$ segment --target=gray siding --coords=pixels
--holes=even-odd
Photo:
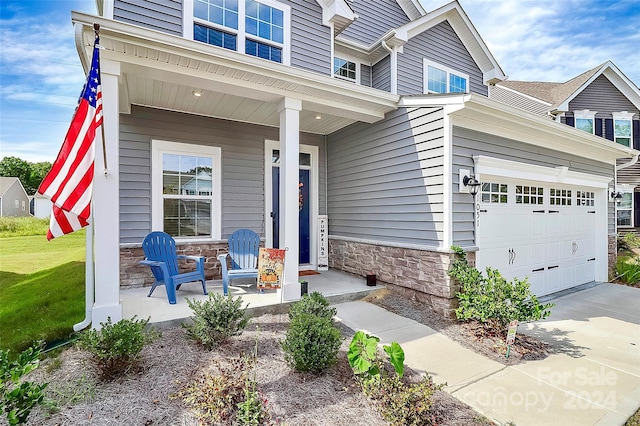
[[[290,0],[286,2],[292,7],[292,22],[291,65],[303,69],[316,72],[327,75],[331,75],[332,71],[331,44],[331,29],[322,25],[322,9],[316,1],[300,0]]]
[[[437,247],[443,238],[443,110],[439,108],[424,108],[410,109],[402,108],[388,114],[385,119],[373,125],[358,123],[329,135],[328,152],[328,202],[330,235],[380,241],[423,245]]]
[[[368,46],[375,41],[392,28],[397,28],[409,22],[410,20],[395,0],[352,0],[347,3],[359,17],[345,29],[339,36],[364,44]]]
[[[25,191],[19,181],[17,180],[7,188],[4,193],[0,195],[0,205],[1,207],[0,216],[20,217],[21,216],[30,216],[30,201]],[[25,206],[25,210],[22,210],[22,202]],[[18,200],[18,205],[16,208],[15,201]],[[12,179],[11,177],[6,179]]]
[[[372,67],[362,64],[361,65],[361,79],[360,83],[361,85],[371,87],[372,85]]]
[[[137,25],[175,35],[182,36],[182,0],[115,0],[114,5],[114,20],[120,21]]]
[[[640,186],[640,162],[638,162],[634,165],[617,171],[618,177],[618,184],[629,184],[633,185]],[[618,160],[618,164],[622,164],[626,163],[630,161],[630,159],[625,159],[623,160]]]
[[[423,79],[423,58],[469,75],[469,88],[471,92],[480,94],[488,97],[488,88],[483,83],[483,74],[449,23],[445,21],[409,40],[404,47],[404,53],[398,55],[398,94],[403,95],[412,95],[425,93]]]
[[[372,70],[372,87],[377,89],[382,90],[389,92],[391,91],[391,84],[390,77],[391,79],[390,68],[390,57],[388,56],[373,65]]]
[[[542,116],[547,116],[551,106],[499,86],[489,86],[489,98],[520,109]]]
[[[473,169],[472,155],[484,155],[497,158],[548,167],[567,166],[569,170],[603,176],[610,176],[613,180],[614,166],[594,160],[531,145],[471,130],[454,127],[453,134],[453,212],[454,216],[453,235],[454,244],[462,246],[469,246],[474,244],[473,231],[473,203],[468,194],[459,194],[457,189],[459,168]],[[609,203],[609,233],[614,233],[614,228],[612,203]]]
[[[195,116],[134,106],[131,115],[120,115],[120,243],[140,243],[151,227],[151,140],[155,139],[221,147],[222,153],[222,237],[226,238],[236,229],[244,227],[252,229],[264,236],[264,139],[278,140],[278,129],[223,120]],[[324,156],[324,136],[301,134],[301,143],[319,146],[319,160],[320,214],[326,214]]]
[[[635,113],[633,119],[639,119],[639,110],[603,75],[600,75],[587,87],[569,103],[569,111],[588,109],[597,112],[596,117],[601,118],[611,118],[611,113],[614,112],[626,111]]]

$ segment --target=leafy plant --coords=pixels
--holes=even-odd
[[[35,369],[39,366],[39,357],[42,345],[35,345],[20,353],[16,360],[9,361],[9,350],[0,350],[0,409],[6,414],[9,425],[15,425],[25,423],[32,409],[36,406],[44,402],[44,390],[48,383],[38,384],[28,381],[23,381],[22,377]]]
[[[262,397],[256,388],[256,381],[247,378],[244,391],[244,400],[237,404],[238,410],[236,414],[236,420],[240,425],[255,426],[261,425],[266,423],[270,417],[265,408],[266,403],[266,399]]]
[[[303,313],[294,317],[291,321],[285,338],[281,343],[286,362],[293,368],[299,371],[318,373],[337,363],[337,355],[342,339],[341,333],[335,326],[332,320],[323,317]]]
[[[617,278],[621,281],[627,284],[635,285],[640,283],[640,257],[637,257],[633,259],[619,259],[616,265],[616,270]]]
[[[636,249],[640,248],[640,236],[635,235],[635,234],[630,232],[623,235],[617,235],[618,250],[629,250]]]
[[[329,302],[320,292],[313,292],[310,294],[306,294],[302,296],[301,300],[292,304],[289,310],[289,318],[292,319],[303,314],[307,314],[325,318],[331,321],[338,311],[335,308],[329,307]]]
[[[187,303],[194,313],[192,319],[194,324],[184,325],[187,331],[188,336],[201,342],[206,348],[211,350],[223,342],[229,337],[241,334],[248,323],[249,319],[246,315],[246,310],[248,305],[242,308],[243,301],[241,297],[234,299],[231,295],[225,296],[218,294],[210,294],[208,300],[204,301],[191,300],[187,299]]]
[[[455,312],[458,320],[476,320],[489,326],[497,332],[502,332],[511,320],[526,321],[533,321],[547,318],[551,313],[550,309],[556,304],[550,303],[542,305],[538,302],[537,298],[530,290],[530,286],[527,278],[521,280],[516,278],[508,282],[497,269],[486,267],[486,278],[478,270],[468,265],[464,251],[459,247],[452,247],[458,258],[453,263],[448,273],[453,278],[459,281],[462,291],[456,294],[459,301],[459,307]]]
[[[382,361],[378,355],[378,345],[380,338],[367,334],[362,331],[357,331],[352,339],[347,356],[350,365],[356,375],[366,382],[379,380],[384,369]],[[404,352],[400,345],[395,341],[388,345],[384,345],[383,350],[389,357],[389,361],[394,368],[399,378],[402,378],[404,371]]]
[[[146,344],[150,343],[158,337],[159,333],[152,330],[145,330],[149,320],[137,320],[135,316],[131,319],[123,319],[113,324],[109,316],[106,323],[102,321],[100,330],[92,329],[81,333],[78,342],[79,346],[91,353],[103,379],[111,379],[127,372],[139,361],[140,353]]]

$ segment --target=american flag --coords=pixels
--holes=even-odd
[[[91,207],[95,151],[94,144],[97,130],[102,124],[102,97],[99,58],[99,38],[95,37],[92,64],[69,129],[59,153],[50,171],[46,176],[39,187],[38,192],[50,198],[53,204],[53,208],[47,240],[51,240],[56,237],[73,232],[87,226]]]

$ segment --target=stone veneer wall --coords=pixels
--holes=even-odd
[[[144,259],[144,254],[141,247],[132,247],[130,248],[120,248],[120,288],[128,288],[150,286],[154,283],[154,279],[150,268],[139,264],[139,261]],[[221,267],[219,262],[217,256],[228,252],[228,245],[226,242],[222,243],[183,243],[177,242],[177,254],[182,255],[205,256],[205,277],[207,280],[216,279],[221,279]],[[181,264],[181,267],[186,271],[195,269],[195,264],[192,260]]]
[[[614,235],[610,235],[608,238],[608,274],[610,278],[615,275],[617,258],[617,237]]]
[[[454,257],[454,253],[446,253],[342,240],[338,237],[329,237],[329,267],[364,276],[376,273],[378,280],[389,288],[426,303],[435,311],[446,317],[453,317],[457,304],[456,294],[459,290],[459,284],[450,278],[447,272]],[[475,266],[475,253],[468,253],[467,257],[470,264]]]

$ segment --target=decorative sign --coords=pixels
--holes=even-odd
[[[515,341],[516,333],[518,324],[518,320],[512,320],[509,325],[507,337],[506,342],[507,345],[512,345]]]
[[[285,249],[265,248],[261,247],[259,250],[258,265],[258,283],[257,285],[259,289],[277,289],[281,288],[284,269]]]
[[[328,215],[318,215],[318,265],[317,269],[323,271],[328,270]]]

